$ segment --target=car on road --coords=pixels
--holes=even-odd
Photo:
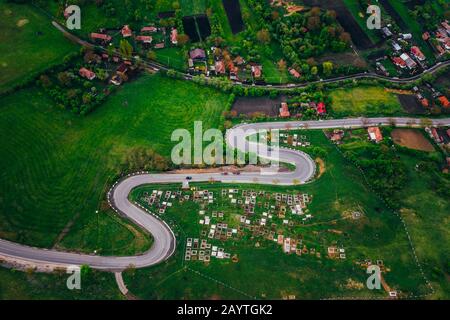
[[[192,180],[192,177],[191,176],[187,176],[186,179],[187,180]]]

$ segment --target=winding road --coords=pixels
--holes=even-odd
[[[108,193],[108,200],[112,208],[119,214],[141,227],[152,235],[154,239],[152,247],[142,255],[130,256],[99,256],[67,252],[31,247],[0,239],[0,256],[4,259],[44,265],[48,264],[63,267],[74,265],[88,265],[93,268],[112,271],[120,271],[132,265],[137,268],[155,265],[167,259],[174,253],[176,245],[175,235],[167,224],[156,216],[148,213],[130,201],[128,197],[132,189],[142,185],[156,183],[180,183],[186,180],[186,174],[163,173],[159,174],[139,173],[127,176],[115,183]],[[226,134],[226,141],[229,146],[244,151],[254,150],[257,146],[257,153],[267,158],[274,157],[278,152],[279,161],[294,164],[296,170],[288,172],[249,172],[238,175],[223,175],[216,173],[190,174],[193,182],[211,181],[224,182],[290,185],[307,183],[313,179],[315,172],[315,164],[309,155],[303,152],[290,149],[273,147],[268,150],[263,145],[248,141],[247,137],[262,130],[278,129],[285,130],[304,128],[310,129],[355,128],[375,125],[420,126],[420,119],[410,118],[384,118],[361,118],[315,121],[302,121],[274,122],[243,124],[228,130]],[[430,120],[433,125],[444,126],[450,126],[450,118]]]

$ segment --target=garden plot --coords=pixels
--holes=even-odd
[[[319,6],[325,9],[335,10],[337,14],[337,19],[346,32],[350,33],[353,42],[358,48],[363,50],[372,48],[374,45],[370,39],[355,19],[342,0],[336,0],[332,1],[324,0],[304,0],[305,4],[312,6]]]
[[[238,241],[251,241],[252,246],[260,247],[268,241],[278,244],[286,254],[294,253],[300,256],[307,253],[320,257],[320,248],[309,248],[295,232],[296,226],[308,224],[315,217],[309,212],[307,205],[313,200],[310,194],[294,192],[291,193],[269,192],[260,190],[242,189],[233,188],[208,190],[193,186],[190,190],[167,190],[156,189],[142,193],[138,200],[151,212],[163,217],[167,211],[184,204],[193,203],[197,204],[199,208],[196,214],[197,234],[188,234],[185,245],[184,260],[209,262],[213,259],[229,259],[233,262],[238,262],[238,255],[229,244]]]
[[[241,9],[240,5],[239,0],[222,0],[222,3],[226,12],[229,23],[233,34],[236,34],[242,31],[243,31],[245,26],[242,18]]]
[[[430,152],[434,151],[434,147],[423,135],[420,131],[411,129],[394,129],[391,134],[392,138],[395,143],[408,148],[423,151]]]

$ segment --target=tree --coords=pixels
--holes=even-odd
[[[123,39],[121,40],[120,41],[120,45],[119,49],[121,54],[126,57],[128,58],[131,57],[133,51],[133,47],[131,45],[127,40]]]
[[[325,62],[324,62],[322,66],[323,66],[323,70],[324,74],[328,76],[331,75],[331,74],[333,70],[333,63],[329,61]]]
[[[151,60],[155,60],[156,59],[156,55],[155,51],[151,50],[147,52],[147,58]]]
[[[182,46],[186,44],[189,40],[189,36],[185,34],[178,34],[177,37],[177,41],[180,46]]]
[[[283,72],[284,71],[286,70],[286,64],[285,60],[281,59],[280,59],[277,64],[279,70]]]
[[[318,71],[318,70],[317,66],[313,66],[311,69],[311,71],[310,71],[312,75],[317,75]]]
[[[263,29],[259,31],[258,31],[256,36],[259,42],[266,44],[270,42],[270,34],[268,30],[267,29]]]
[[[61,84],[65,86],[69,86],[71,81],[71,80],[70,76],[68,72],[59,72],[57,76],[58,80]]]

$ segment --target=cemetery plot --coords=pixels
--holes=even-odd
[[[189,202],[197,204],[199,209],[195,215],[196,230],[197,234],[186,234],[184,260],[209,262],[213,259],[229,259],[233,262],[238,262],[238,254],[228,249],[228,242],[242,241],[246,242],[251,241],[253,246],[260,247],[266,242],[272,242],[276,244],[287,254],[293,253],[300,256],[307,253],[320,257],[321,253],[318,247],[309,248],[303,237],[298,234],[297,227],[310,224],[314,217],[306,206],[313,200],[310,194],[296,192],[290,193],[268,192],[260,190],[230,188],[226,189],[214,188],[210,190],[199,187],[193,187],[189,190],[171,190],[166,188],[143,192],[138,200],[151,212],[163,216],[173,206],[177,207]]]
[[[165,264],[139,271],[136,279],[127,278],[132,291],[147,297],[149,293],[168,298],[207,298],[217,293],[224,298],[241,298],[242,291],[249,297],[281,299],[292,296],[298,299],[340,297],[349,296],[371,298],[388,296],[386,289],[397,292],[398,297],[427,293],[428,289],[411,254],[406,233],[399,218],[391,212],[365,184],[359,169],[345,159],[336,146],[330,141],[331,137],[341,137],[343,145],[356,141],[367,141],[367,130],[330,131],[328,135],[321,131],[297,130],[287,132],[299,145],[290,147],[302,149],[313,156],[316,151],[328,168],[316,182],[300,186],[241,185],[206,183],[190,184],[193,189],[181,190],[179,185],[154,185],[138,187],[130,196],[173,226],[178,240],[176,255]],[[365,285],[367,265],[377,263],[383,264],[383,280],[387,286],[385,290],[370,291]],[[186,265],[190,271],[176,273],[152,291],[143,280],[151,277],[157,283]],[[227,285],[218,289],[211,278]],[[155,198],[151,207],[142,199],[146,198]],[[164,207],[166,201],[164,214],[158,212]],[[300,146],[309,142],[310,146]],[[202,277],[192,271],[202,273]]]

